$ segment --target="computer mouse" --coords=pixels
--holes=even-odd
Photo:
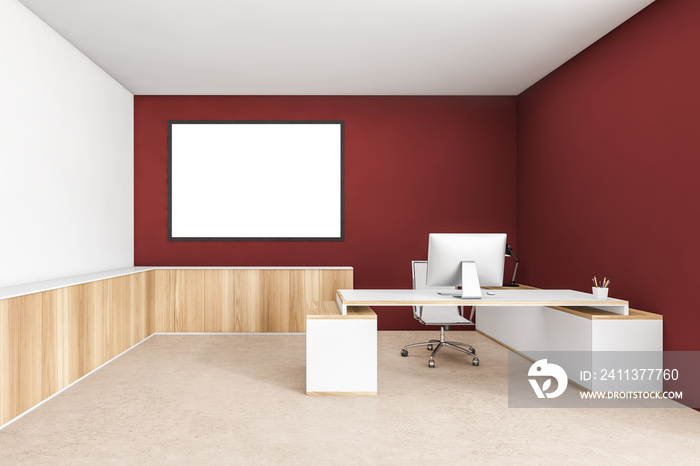
[[[487,295],[491,296],[495,296],[496,293],[493,291],[487,291]]]

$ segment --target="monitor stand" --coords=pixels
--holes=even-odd
[[[464,299],[481,299],[482,295],[475,262],[471,261],[462,261],[461,266],[461,271],[462,281],[461,290],[457,290],[456,292],[441,292],[440,295],[445,295],[452,296]]]

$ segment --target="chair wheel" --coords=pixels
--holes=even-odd
[[[433,346],[431,343],[430,345],[426,345],[428,346],[426,347],[428,351],[432,351],[433,350]]]
[[[476,358],[473,358],[472,362],[473,366],[479,366],[479,359],[475,357]]]
[[[434,368],[435,366],[435,361],[432,359],[431,359],[428,361],[428,365],[430,368]]]
[[[472,348],[469,350],[473,353],[472,354],[476,356],[476,350],[473,348]]]
[[[402,357],[406,357],[408,356],[408,352],[407,349],[402,349],[401,351],[401,355]]]

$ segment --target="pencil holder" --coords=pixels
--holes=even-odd
[[[600,300],[604,300],[608,298],[608,288],[596,287],[592,287],[592,293],[595,299]]]

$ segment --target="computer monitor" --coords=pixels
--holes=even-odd
[[[481,297],[480,286],[501,286],[503,281],[506,241],[506,234],[442,234],[430,233],[429,237],[427,275],[426,281],[428,286],[462,286],[462,291],[456,295],[463,298],[477,299]]]

